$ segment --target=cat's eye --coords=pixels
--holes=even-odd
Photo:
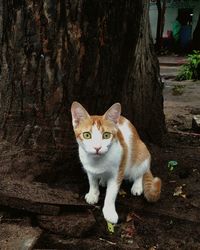
[[[86,139],[91,139],[92,136],[90,132],[84,132],[83,134],[83,138]]]
[[[109,132],[104,132],[102,137],[104,138],[102,139],[109,139],[111,137],[111,133]]]

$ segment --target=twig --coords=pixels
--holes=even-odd
[[[200,137],[200,134],[191,132],[192,133],[188,132],[184,132],[180,131],[181,132],[177,131],[170,131],[170,133],[175,134],[179,134],[189,136],[187,135],[191,136]]]
[[[116,245],[116,243],[114,242],[112,242],[102,238],[99,238],[99,240],[100,240],[107,243],[111,245]]]

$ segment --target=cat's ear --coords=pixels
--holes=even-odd
[[[89,118],[89,114],[88,113],[85,109],[81,104],[77,102],[73,102],[71,106],[72,122],[72,123],[75,129],[77,127],[81,120],[83,120],[87,118]]]
[[[104,119],[110,120],[116,124],[118,123],[121,113],[121,105],[120,103],[116,103],[112,105],[106,112],[103,117],[104,117]]]

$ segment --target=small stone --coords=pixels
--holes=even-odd
[[[36,227],[34,228],[28,225],[21,225],[6,223],[1,223],[0,232],[0,249],[21,249],[26,250],[33,249],[34,246],[36,242],[39,238],[42,232],[42,230]]]
[[[192,121],[192,128],[195,132],[200,133],[200,115],[194,115]]]

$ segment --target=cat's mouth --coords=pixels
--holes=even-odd
[[[97,158],[102,157],[109,151],[105,149],[100,150],[96,151],[98,150],[93,150],[85,148],[85,152],[92,157],[96,157]]]
[[[100,157],[106,154],[104,153],[106,152],[94,152],[90,154],[96,157]]]
[[[95,155],[100,156],[103,154],[101,152],[97,152],[96,154],[95,152]]]
[[[96,152],[92,155],[94,155],[98,157],[103,155],[104,154],[100,152]]]

